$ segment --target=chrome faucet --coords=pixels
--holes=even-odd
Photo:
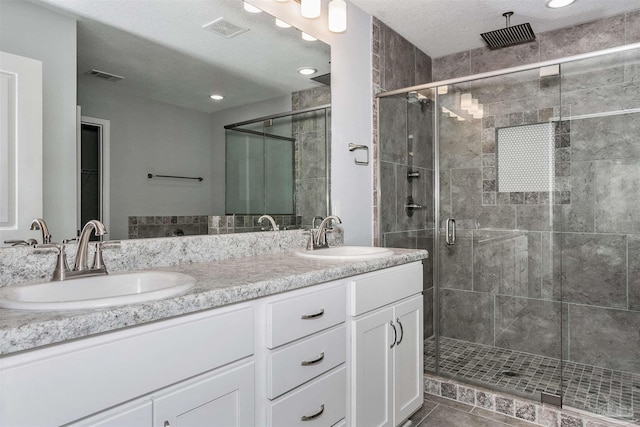
[[[266,215],[262,215],[258,220],[258,223],[263,223],[261,222],[265,219],[269,220],[270,223],[273,231],[275,231],[279,230],[279,227],[272,216],[268,215],[264,214]]]
[[[333,215],[330,215],[323,219],[318,228],[314,239],[313,230],[311,230],[311,237],[313,241],[312,249],[327,248],[328,244],[326,238],[327,228],[331,220],[338,223],[342,223],[341,219],[337,216]]]
[[[43,240],[43,244],[50,244],[52,236],[49,232],[48,228],[44,219],[40,218],[36,218],[31,222],[30,226],[30,230],[40,230],[42,234]]]
[[[60,281],[84,276],[103,275],[108,274],[102,255],[102,242],[97,243],[92,266],[88,267],[88,251],[90,236],[93,231],[96,236],[101,236],[108,233],[103,224],[97,220],[91,220],[85,224],[78,239],[74,268],[70,269],[68,265],[65,250],[65,245],[70,240],[66,240],[60,245],[54,244],[59,250],[56,266],[51,280],[56,281]]]
[[[82,271],[89,270],[88,263],[88,248],[91,232],[94,231],[95,236],[101,236],[108,233],[107,232],[103,224],[97,220],[91,220],[86,223],[81,232],[78,243],[75,261],[74,271]],[[94,267],[98,264],[104,264],[97,258],[101,256],[101,251],[98,244],[96,251],[94,261]]]

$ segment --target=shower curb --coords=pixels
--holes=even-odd
[[[600,415],[588,414],[581,410],[566,408],[560,408],[507,394],[497,392],[445,378],[432,374],[424,373],[425,397],[431,395],[470,405],[502,415],[511,417],[515,420],[524,421],[546,427],[604,427],[608,426],[625,427],[638,427],[640,424],[610,418]]]

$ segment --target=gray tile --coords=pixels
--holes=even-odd
[[[572,192],[570,205],[562,205],[562,230],[572,232],[591,232],[595,231],[595,200],[596,164],[592,162],[577,162],[575,161],[571,163],[571,175],[570,179]]]
[[[399,248],[416,249],[416,231],[398,231],[400,232],[383,233],[383,246],[393,248]]]
[[[562,271],[563,283],[562,292],[564,301],[582,304],[595,305],[607,307],[626,308],[627,303],[626,276],[627,265],[626,260],[626,236],[598,234],[585,234],[573,233],[563,235],[562,242]]]
[[[487,48],[479,48],[471,50],[471,74],[476,74],[494,70],[512,67],[530,63],[535,63],[540,61],[539,56],[539,50],[538,41],[518,45],[496,50],[490,50]]]
[[[418,85],[431,82],[433,81],[432,76],[432,59],[428,55],[416,48],[414,49],[415,59],[415,84]]]
[[[515,404],[514,399],[502,397],[500,396],[496,396],[495,401],[496,408],[496,412],[501,413],[507,415],[514,416],[514,408]]]
[[[628,288],[628,309],[640,312],[640,236],[636,235],[630,235],[628,238],[628,255],[629,265]]]
[[[481,127],[479,121],[472,121],[444,120],[440,122],[440,167],[443,169],[466,168],[480,168],[482,165],[482,156]]]
[[[562,90],[563,94],[573,91],[587,88],[614,85],[623,83],[625,80],[625,58],[627,57],[625,53],[618,53],[562,64],[561,80]]]
[[[481,408],[491,410],[495,410],[495,394],[483,391],[476,391],[476,398],[477,406]]]
[[[540,45],[540,60],[542,61],[564,57],[598,50],[621,45],[625,43],[625,18],[623,14],[609,18],[605,18],[592,22],[552,31],[546,32],[539,35]]]
[[[472,414],[478,415],[488,419],[503,423],[510,426],[517,427],[533,427],[537,425],[535,424],[521,420],[518,420],[512,417],[477,407],[472,410]]]
[[[474,232],[473,251],[473,282],[474,290],[494,294],[526,296],[528,291],[528,274],[527,270],[528,258],[528,240],[526,234],[521,232],[479,230]]]
[[[436,403],[431,401],[425,400],[422,407],[415,413],[409,418],[412,422],[413,425],[416,425],[423,421],[429,413],[435,409],[439,405]]]
[[[561,414],[560,421],[560,426],[563,427],[584,427],[584,425],[582,419],[580,418],[564,414]]]
[[[522,124],[524,117],[523,112],[540,108],[547,106],[543,99],[539,103],[537,98],[540,94],[540,80],[538,70],[527,70],[516,73],[497,76],[483,79],[481,85],[476,85],[472,92],[473,97],[478,99],[485,107],[484,114],[498,116],[496,115],[510,113],[517,114],[510,123],[512,125]],[[498,103],[503,106],[510,105],[518,105],[520,108],[501,108],[495,103]],[[500,127],[499,123],[496,123],[496,127]]]
[[[559,411],[546,407],[539,406],[537,409],[537,423],[545,427],[558,427],[559,419]]]
[[[637,312],[569,304],[569,321],[570,329],[569,360],[601,367],[629,372],[640,372],[640,358],[638,358],[638,350],[640,346],[640,317]]]
[[[517,220],[517,229],[521,230],[540,231],[549,231],[558,230],[560,225],[562,211],[560,206],[536,205],[529,205],[525,204],[516,206]]]
[[[626,43],[640,42],[640,9],[626,14]]]
[[[526,402],[522,402],[516,399],[515,410],[515,417],[528,421],[536,421],[536,412],[535,405]]]
[[[458,401],[468,404],[473,405],[475,405],[475,390],[472,388],[461,386],[459,384],[458,389]]]
[[[493,299],[491,295],[484,293],[443,289],[440,294],[440,326],[442,336],[468,341],[489,344],[493,344]]]
[[[415,61],[414,52],[414,46],[396,32],[382,23],[380,25],[384,47],[384,65],[382,87],[387,91],[406,87],[414,85],[415,81],[415,76],[414,65]]]
[[[433,395],[429,394],[425,396],[425,401],[429,401],[446,407],[450,409],[454,409],[458,411],[465,412],[471,412],[474,406],[460,402],[438,396]]]
[[[463,52],[457,53],[433,59],[432,63],[433,71],[433,81],[438,81],[471,75],[470,51],[465,51]]]
[[[640,145],[637,141],[637,136],[640,132],[640,114],[624,114],[622,115],[584,119],[572,121],[571,140],[571,153],[572,161],[606,160],[613,159],[640,159]]]
[[[458,399],[457,390],[457,386],[455,383],[451,383],[443,382],[441,385],[441,396],[449,399],[456,400]]]
[[[626,160],[604,161],[598,162],[596,166],[596,185],[595,192],[596,196],[595,225],[596,232],[623,233],[640,233],[640,197],[629,197],[630,193],[635,195],[640,187],[640,161],[636,159]]]
[[[555,358],[561,358],[561,333],[560,329],[561,319],[561,304],[557,302],[505,296],[496,296],[495,318],[495,346]]]
[[[379,128],[380,160],[385,161],[403,164],[407,164],[407,131],[406,127],[407,119],[407,101],[402,97],[389,97],[380,99],[379,110],[379,119],[380,123]]]
[[[453,289],[461,289],[472,290],[472,278],[473,256],[472,251],[473,235],[471,231],[467,230],[457,230],[456,244],[452,246],[446,244],[443,237],[441,236],[439,251],[440,257],[439,282],[442,289],[446,288]]]
[[[429,414],[423,423],[425,426],[430,425],[442,427],[450,427],[471,426],[480,427],[503,426],[509,425],[497,421],[493,419],[486,418],[470,413],[463,412],[440,405]]]
[[[613,86],[598,87],[579,90],[563,93],[563,105],[571,107],[571,116],[576,116],[622,110],[632,108],[636,108],[640,100],[640,96],[639,89],[640,81],[635,81]]]
[[[380,225],[382,233],[394,232],[397,231],[397,213],[398,197],[396,164],[391,163],[384,161],[380,161],[380,208],[381,212]]]

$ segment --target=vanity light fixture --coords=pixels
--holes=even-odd
[[[304,32],[302,32],[302,39],[306,41],[315,41],[318,39]]]
[[[316,73],[317,71],[318,70],[313,68],[307,67],[303,67],[299,69],[298,68],[298,73],[302,75],[311,75]]]
[[[320,16],[321,12],[321,0],[301,0],[301,15],[306,18],[314,19]]]
[[[217,94],[212,94],[214,95],[210,95],[210,97],[212,100],[219,101],[224,99],[224,96]]]
[[[335,33],[340,33],[346,31],[347,27],[347,3],[343,0],[330,0],[328,7],[328,30]],[[322,0],[294,0],[295,2],[300,4],[300,12],[303,17],[311,19],[318,18],[321,14],[322,4]],[[285,2],[289,0],[274,0],[278,2]]]
[[[553,9],[565,7],[570,5],[576,1],[577,0],[546,0],[545,6],[549,8],[553,8]]]
[[[281,20],[277,18],[275,18],[275,22],[276,26],[280,27],[281,28],[289,28],[292,26],[286,22]]]
[[[328,27],[329,31],[336,33],[340,33],[346,31],[347,25],[347,8],[345,0],[331,0],[328,6]]]

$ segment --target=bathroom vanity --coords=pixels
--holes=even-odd
[[[177,297],[148,303],[86,311],[23,312],[0,309],[0,333],[15,339],[0,348],[0,426],[70,425],[77,426],[269,426],[398,425],[422,405],[422,259],[428,255],[425,251],[394,250],[394,255],[381,259],[349,262],[301,259],[288,252],[159,268],[192,275],[197,280],[195,288]],[[104,332],[92,333],[95,321],[103,321]]]

